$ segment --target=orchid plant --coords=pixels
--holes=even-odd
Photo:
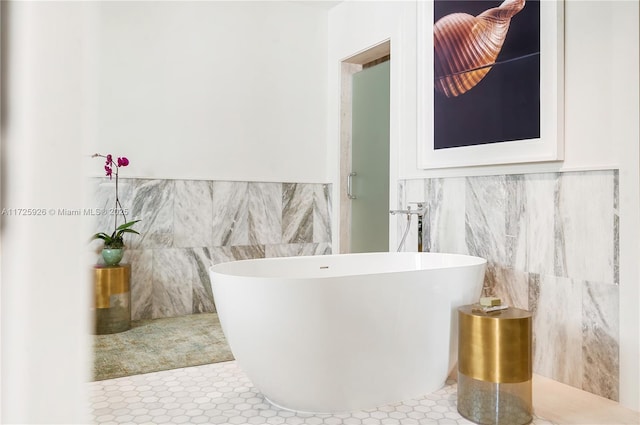
[[[114,220],[114,231],[110,234],[103,232],[96,233],[91,239],[102,239],[104,242],[104,248],[109,249],[120,249],[124,248],[124,242],[123,237],[125,233],[140,234],[131,228],[135,224],[141,220],[135,220],[127,222],[125,211],[120,202],[118,195],[118,176],[120,167],[124,167],[129,165],[129,160],[125,157],[118,157],[114,162],[112,154],[104,155],[97,153],[91,156],[105,158],[105,164],[104,169],[106,174],[111,180],[115,174],[115,209],[113,210]],[[124,223],[118,226],[118,218],[119,212],[124,217]]]

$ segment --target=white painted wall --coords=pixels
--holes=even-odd
[[[86,385],[90,363],[89,326],[89,267],[84,263],[83,248],[86,238],[81,216],[57,216],[57,208],[73,209],[82,207],[83,159],[80,154],[83,134],[83,26],[90,3],[2,2],[2,55],[3,69],[2,92],[2,208],[7,209],[2,217],[1,312],[1,423],[88,423]],[[30,208],[47,215],[31,215],[29,211],[17,211]]]
[[[396,1],[372,2],[348,1],[334,7],[329,14],[329,156],[328,163],[334,183],[339,181],[339,61],[388,38],[392,38],[391,125],[391,171],[392,189],[398,179],[616,168],[620,170],[620,399],[622,405],[640,410],[640,314],[637,307],[640,303],[640,270],[637,262],[640,257],[640,161],[638,120],[640,116],[639,93],[639,18],[638,1],[613,1],[567,0],[565,6],[565,160],[561,163],[531,164],[459,168],[435,170],[422,170],[417,167],[415,40],[416,34],[415,3]],[[339,247],[339,229],[333,228],[334,247]],[[394,190],[390,197],[390,206],[395,207],[397,196]],[[395,226],[391,226],[390,240],[395,240]],[[339,205],[334,204],[334,217],[339,215]],[[333,199],[338,199],[336,186]]]
[[[126,177],[292,182],[326,182],[326,69],[327,7],[282,1],[252,2],[179,2],[101,2],[95,35],[97,56],[93,75],[96,85],[94,104],[96,133],[86,153],[97,151],[127,156],[133,163],[126,171]]]

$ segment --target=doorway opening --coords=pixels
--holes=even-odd
[[[389,195],[389,100],[390,92],[389,71],[391,55],[391,40],[386,40],[364,51],[343,60],[341,64],[340,174],[340,215],[339,220],[341,253],[358,252],[388,251],[389,221],[388,217]]]

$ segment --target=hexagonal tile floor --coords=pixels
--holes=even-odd
[[[265,400],[234,361],[151,373],[89,383],[91,410],[93,423],[105,425],[126,424],[303,424],[312,425],[391,425],[436,424],[473,424],[461,417],[456,408],[456,383],[450,380],[445,387],[433,393],[417,398],[387,405],[374,409],[341,414],[327,415],[302,414],[276,408]],[[548,425],[553,423],[534,417],[533,425]]]

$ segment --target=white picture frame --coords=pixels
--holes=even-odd
[[[525,139],[478,144],[467,146],[440,148],[435,148],[434,127],[434,39],[433,33],[434,23],[434,0],[424,0],[417,3],[417,145],[417,165],[419,169],[430,169],[456,167],[553,161],[563,160],[564,146],[563,115],[564,103],[564,0],[540,0],[540,138]]]

